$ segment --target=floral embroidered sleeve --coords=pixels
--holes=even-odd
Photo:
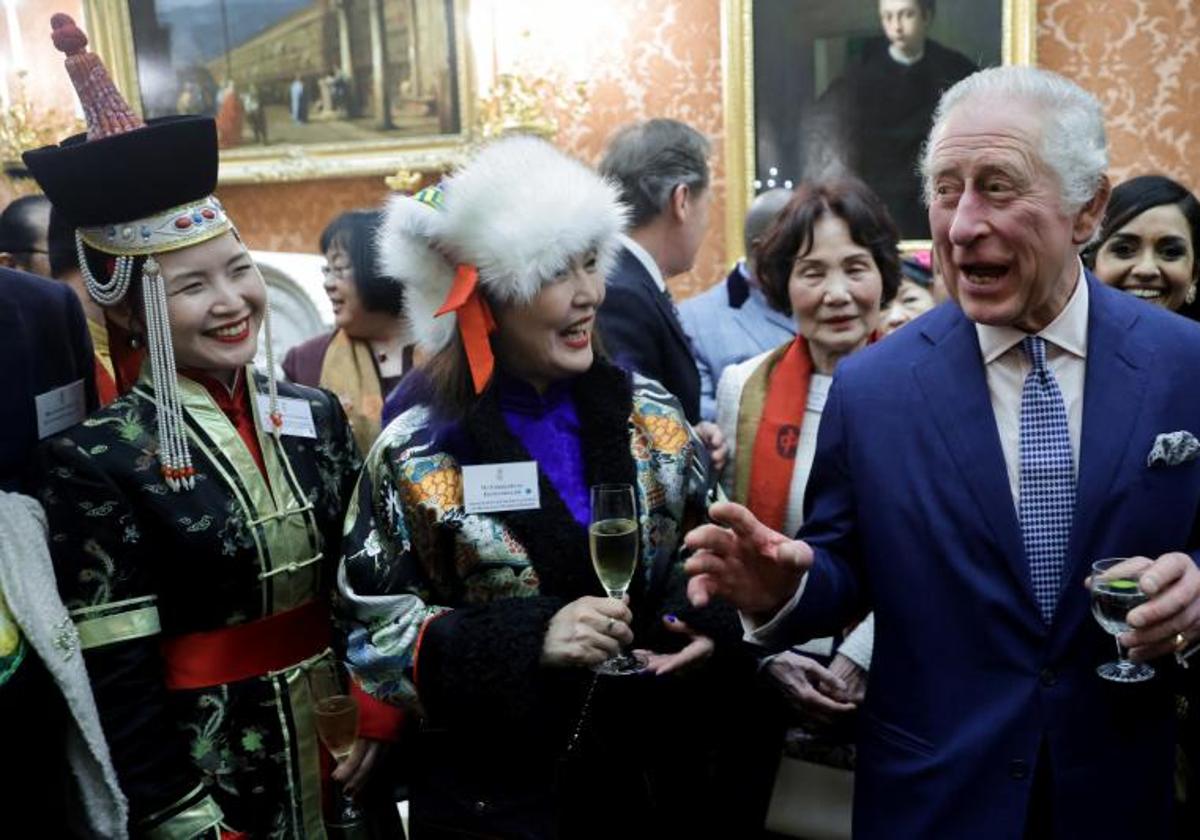
[[[398,704],[416,706],[415,663],[420,634],[426,623],[441,614],[445,609],[429,604],[429,585],[415,558],[399,492],[389,467],[390,446],[377,447],[363,470],[349,503],[343,540],[343,557],[337,581],[340,610],[346,625],[348,661],[357,682],[371,695]]]
[[[130,823],[136,833],[154,828],[169,832],[173,818],[188,814],[191,827],[219,822],[222,812],[204,790],[189,761],[184,742],[168,710],[162,665],[158,649],[161,634],[153,567],[168,558],[154,556],[146,535],[124,494],[108,478],[96,459],[105,457],[103,444],[87,448],[66,437],[50,441],[40,452],[40,497],[48,517],[51,553],[62,598],[73,618],[120,783],[130,802]]]

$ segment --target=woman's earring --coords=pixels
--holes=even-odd
[[[142,336],[138,334],[131,334],[128,339],[128,345],[131,350],[140,350],[144,345],[144,340]],[[1194,286],[1193,288],[1193,294],[1194,292]]]
[[[1196,301],[1197,293],[1197,282],[1193,281],[1189,286],[1185,295],[1185,304],[1190,305]]]

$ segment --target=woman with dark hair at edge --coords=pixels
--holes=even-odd
[[[1138,297],[1196,320],[1200,320],[1200,303],[1197,299],[1197,283],[1200,278],[1200,200],[1182,184],[1162,175],[1142,175],[1123,182],[1114,188],[1095,241],[1082,251],[1084,262],[1100,280]]]

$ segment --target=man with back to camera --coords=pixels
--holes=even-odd
[[[737,262],[724,281],[680,304],[679,317],[690,340],[700,378],[700,415],[706,421],[716,421],[716,388],[725,367],[741,362],[793,339],[796,332],[795,322],[789,315],[770,306],[760,288],[755,274],[753,251],[758,241],[770,226],[791,197],[790,189],[771,189],[757,196],[748,209],[743,227],[744,257]]]
[[[854,833],[861,838],[1169,837],[1172,810],[1173,704],[1169,659],[1155,663],[1159,676],[1133,685],[1103,681],[1095,669],[1114,658],[1113,641],[1090,616],[1086,581],[1094,560],[1133,556],[1149,601],[1128,613],[1133,630],[1119,637],[1137,660],[1157,659],[1200,638],[1200,370],[1200,335],[1192,322],[1124,297],[1085,272],[1076,253],[1102,217],[1109,191],[1102,111],[1096,98],[1053,72],[1006,66],[977,73],[950,89],[939,105],[923,164],[936,259],[954,301],[839,366],[822,421],[800,542],[768,530],[739,505],[714,505],[709,514],[718,522],[690,532],[689,594],[697,605],[724,596],[740,608],[752,639],[774,645],[827,634],[867,608],[876,611],[876,641],[859,742]]]
[[[0,267],[6,267],[46,277],[50,276],[47,241],[50,211],[50,202],[43,195],[28,195],[13,200],[0,214]]]
[[[691,269],[706,228],[711,197],[708,162],[710,142],[695,129],[672,119],[654,119],[624,127],[613,137],[599,166],[599,173],[618,184],[622,200],[630,209],[629,223],[616,264],[608,279],[606,297],[597,316],[606,351],[616,362],[658,382],[679,399],[689,423],[700,421],[700,379],[689,343],[664,280]]]
[[[860,58],[822,95],[817,119],[820,155],[841,157],[841,164],[866,182],[883,199],[904,237],[926,239],[930,235],[916,167],[939,97],[950,86],[978,69],[968,57],[926,36],[935,14],[935,0],[879,0],[879,16],[885,38],[868,43]]]

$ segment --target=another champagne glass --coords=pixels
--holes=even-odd
[[[1131,629],[1126,616],[1134,608],[1148,601],[1149,597],[1140,589],[1139,580],[1142,570],[1130,571],[1116,568],[1129,558],[1109,558],[1093,562],[1091,584],[1092,612],[1098,623],[1109,633],[1115,637]],[[1116,640],[1118,660],[1100,665],[1096,673],[1105,680],[1124,683],[1135,683],[1148,680],[1156,674],[1151,665],[1129,661],[1126,649]]]
[[[348,681],[338,663],[330,658],[317,663],[307,671],[308,682],[314,705],[314,720],[318,736],[338,765],[350,755],[358,737],[359,718],[357,702],[348,689]],[[335,784],[334,797],[334,823],[339,824],[350,824],[362,817],[347,795]]]
[[[638,555],[638,526],[633,486],[626,484],[600,484],[590,488],[591,518],[589,529],[589,548],[595,570],[608,595],[618,600],[623,599],[636,567]],[[595,666],[594,670],[601,674],[622,675],[639,673],[645,670],[645,663],[634,655],[621,653]]]

